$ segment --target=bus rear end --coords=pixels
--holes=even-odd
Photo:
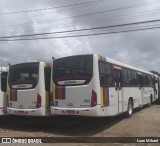
[[[100,102],[97,97],[97,93],[98,93],[96,86],[99,86],[96,84],[99,84],[98,80],[93,72],[98,69],[98,63],[93,69],[93,67],[96,62],[95,60],[94,62],[94,55],[80,55],[78,56],[72,56],[54,60],[53,63],[53,72],[52,77],[53,81],[52,86],[51,107],[51,114],[58,115],[72,115],[93,116],[99,116],[100,114],[100,106],[99,102]]]
[[[7,86],[7,80],[8,68],[6,67],[1,67],[0,70],[0,115],[5,115],[7,112],[7,102],[6,98]]]
[[[8,114],[21,115],[41,116],[45,116],[46,114],[46,96],[44,80],[44,63],[42,62],[38,62],[34,63],[24,63],[11,66],[10,66],[9,70],[8,83],[7,95],[8,99],[7,112]]]

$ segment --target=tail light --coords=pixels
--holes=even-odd
[[[41,97],[38,93],[37,96],[37,101],[36,108],[40,108],[41,106]]]
[[[50,105],[53,106],[54,106],[54,101],[53,96],[53,92],[51,92],[50,101]]]
[[[93,107],[97,105],[97,95],[95,91],[93,89],[92,91],[91,103],[91,107]]]

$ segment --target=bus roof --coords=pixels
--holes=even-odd
[[[118,65],[122,67],[123,67],[135,70],[140,72],[143,73],[149,74],[154,76],[154,74],[148,71],[146,71],[142,69],[129,65],[126,64],[115,60],[108,57],[105,57],[107,62],[114,63],[112,64]]]
[[[13,66],[21,65],[25,64],[29,64],[42,63],[47,63],[51,64],[49,62],[41,61],[40,62],[38,61],[36,62],[25,62],[16,64],[10,65]]]

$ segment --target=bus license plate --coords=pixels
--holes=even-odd
[[[25,112],[23,111],[18,111],[18,114],[25,114]]]
[[[75,114],[75,111],[71,110],[67,110],[66,113],[71,115]]]

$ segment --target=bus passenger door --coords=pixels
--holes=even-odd
[[[122,70],[113,69],[115,70],[113,70],[114,74],[114,77],[115,91],[117,95],[117,99],[118,109],[118,113],[124,112],[123,111],[123,96],[122,92],[123,94],[122,83]]]

